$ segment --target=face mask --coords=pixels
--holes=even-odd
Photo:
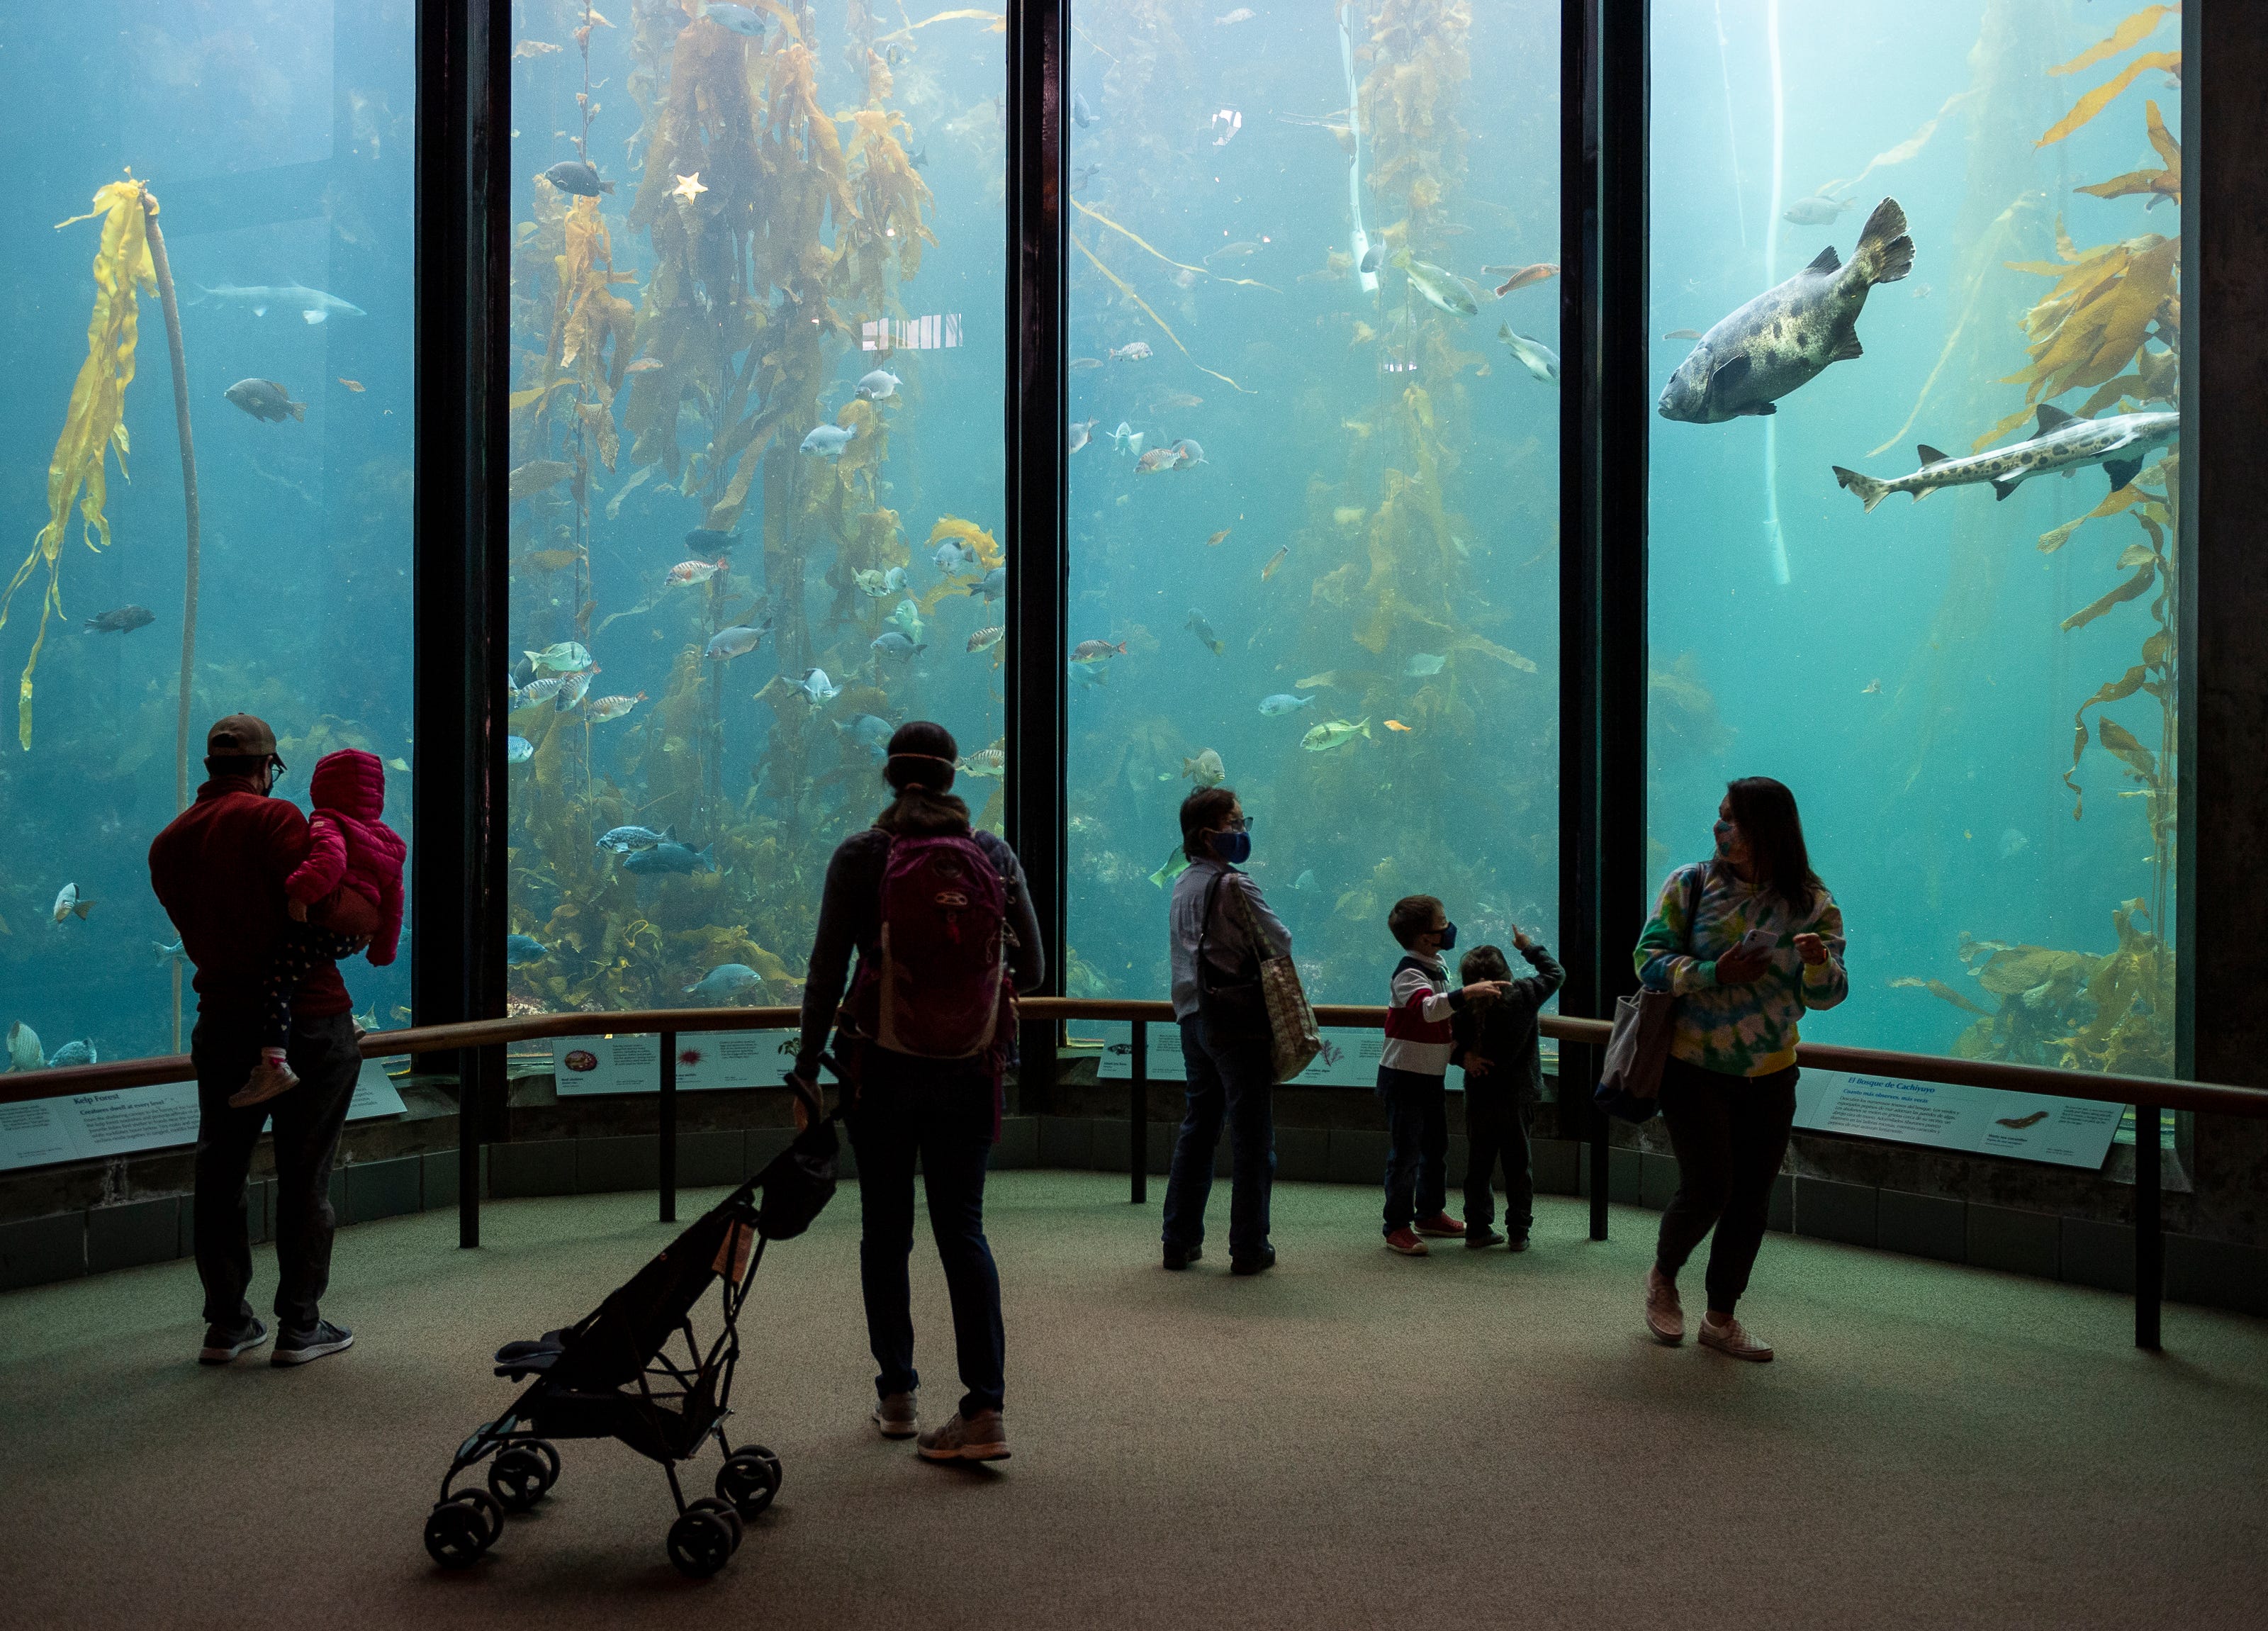
[[[1737,832],[1735,823],[1720,818],[1712,824],[1716,854],[1720,859],[1731,859],[1730,846]]]
[[[1457,938],[1457,927],[1454,921],[1447,922],[1440,935],[1439,945],[1441,949],[1446,950],[1454,948]]]
[[[1223,861],[1232,865],[1241,864],[1248,860],[1251,852],[1251,837],[1247,831],[1225,831],[1212,833],[1211,842],[1213,852]]]

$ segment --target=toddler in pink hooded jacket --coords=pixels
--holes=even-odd
[[[376,755],[344,749],[323,756],[311,778],[310,846],[306,859],[285,881],[288,912],[294,922],[262,975],[269,1022],[260,1063],[229,1103],[238,1108],[267,1101],[298,1085],[284,1054],[291,1021],[291,996],[305,975],[317,963],[346,956],[366,945],[369,963],[380,967],[394,962],[403,913],[404,842],[381,818],[385,800],[384,766]]]

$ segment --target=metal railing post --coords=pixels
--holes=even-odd
[[[460,1249],[476,1249],[481,1245],[482,1092],[485,1060],[490,1050],[469,1047],[459,1054],[459,1135],[458,1157],[460,1234]]]
[[[1609,1239],[1609,1196],[1610,1162],[1609,1124],[1609,1118],[1594,1104],[1588,1110],[1590,1133],[1588,1157],[1590,1182],[1590,1238],[1596,1243]]]
[[[677,1031],[666,1030],[659,1033],[659,1220],[666,1224],[676,1221],[677,1160]]]
[[[1128,1113],[1129,1117],[1130,1204],[1146,1203],[1146,1151],[1148,1116],[1147,1093],[1148,1079],[1148,1021],[1137,1018],[1131,1022],[1132,1044]]]
[[[2135,1343],[2139,1349],[2154,1352],[2161,1349],[2161,1318],[2163,1287],[2161,1159],[2162,1113],[2156,1105],[2134,1105],[2136,1123],[2134,1253]]]

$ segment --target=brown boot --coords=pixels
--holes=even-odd
[[[267,1102],[297,1087],[298,1080],[285,1060],[263,1056],[250,1074],[245,1086],[228,1098],[231,1108],[242,1108]]]

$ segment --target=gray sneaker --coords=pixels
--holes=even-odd
[[[1663,1278],[1657,1267],[1648,1269],[1645,1280],[1645,1319],[1650,1332],[1656,1340],[1666,1345],[1675,1345],[1683,1341],[1684,1331],[1682,1306],[1675,1282]]]
[[[894,1440],[902,1440],[915,1435],[919,1429],[917,1393],[909,1391],[882,1395],[873,1410],[871,1419],[883,1437]]]
[[[350,1330],[320,1319],[313,1328],[298,1332],[285,1332],[279,1336],[270,1363],[278,1367],[302,1365],[350,1347],[354,1339]]]
[[[1734,1358],[1755,1362],[1771,1362],[1775,1355],[1771,1347],[1749,1332],[1737,1317],[1729,1317],[1721,1324],[1705,1314],[1699,1331],[1699,1343]]]
[[[957,1412],[939,1427],[920,1433],[917,1448],[921,1458],[934,1461],[1001,1461],[1010,1458],[1000,1411],[983,1410],[966,1419]]]
[[[232,1330],[217,1325],[209,1326],[198,1357],[201,1364],[216,1366],[228,1364],[245,1353],[262,1346],[269,1339],[269,1332],[264,1323],[254,1317],[242,1329]]]

